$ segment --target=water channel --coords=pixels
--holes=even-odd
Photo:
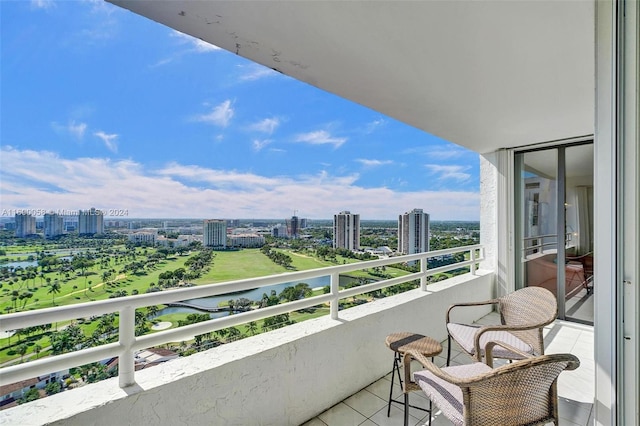
[[[323,276],[304,280],[287,282],[275,285],[266,286],[250,290],[216,296],[194,299],[184,300],[188,303],[206,308],[217,307],[220,303],[224,303],[232,299],[245,298],[254,301],[261,301],[263,294],[269,295],[273,289],[278,294],[287,287],[296,285],[302,282],[308,284],[310,288],[324,287],[330,284],[330,276]],[[204,313],[201,311],[193,308],[177,307],[168,307],[159,310],[157,316],[176,313]],[[228,312],[209,313],[211,318],[217,318],[227,316]]]

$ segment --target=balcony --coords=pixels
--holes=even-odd
[[[558,383],[559,395],[559,413],[562,425],[571,426],[585,426],[593,423],[594,378],[593,327],[562,321],[558,321],[544,328],[546,353],[571,352],[580,358],[581,364],[577,370],[564,372],[560,375]],[[307,422],[302,426],[340,426],[358,424],[373,426],[403,426],[404,414],[402,407],[396,404],[392,405],[389,418],[387,415],[387,400],[391,383],[391,373],[370,385]],[[410,408],[410,425],[423,425],[427,424],[429,414],[414,408]],[[428,408],[428,400],[421,393],[413,393],[410,397],[410,403],[416,407]],[[467,355],[457,350],[455,344],[452,349],[452,365],[463,364],[470,361]],[[452,424],[436,410],[432,419],[432,426],[444,426]],[[477,320],[478,324],[494,324],[499,321],[499,315],[493,312]],[[443,344],[444,352],[434,360],[438,366],[446,365],[446,356],[447,340]],[[402,399],[402,391],[396,380],[393,396],[397,399]]]
[[[466,247],[240,281],[222,285],[204,286],[20,314],[5,315],[1,328],[7,329],[116,311],[120,313],[120,342],[0,369],[2,383],[8,383],[112,356],[120,356],[120,376],[5,410],[1,414],[5,423],[23,425],[65,422],[76,424],[174,424],[178,422],[193,424],[302,424],[312,419],[310,424],[351,424],[339,416],[342,409],[365,397],[384,404],[384,388],[388,389],[391,354],[384,344],[385,335],[395,331],[412,330],[442,340],[446,338],[444,323],[445,311],[452,302],[463,300],[482,300],[492,297],[495,291],[495,274],[491,271],[474,268],[483,259],[481,246]],[[325,295],[252,311],[140,337],[133,336],[133,312],[139,307],[265,285],[327,275],[331,276],[331,292]],[[290,311],[325,303],[331,306],[329,315],[240,340],[140,371],[133,371],[133,353],[140,349],[191,338],[195,335]],[[456,252],[467,252],[468,260],[436,269],[427,270],[338,292],[338,276],[343,272]],[[548,328],[549,352],[582,349],[584,379],[563,378],[561,395],[589,407],[593,397],[584,393],[585,383],[592,388],[592,361],[588,354],[594,345],[575,342],[575,325],[557,323]],[[411,280],[421,280],[420,288],[344,310],[338,310],[338,300]],[[464,266],[469,267],[471,272],[426,286],[426,276]],[[465,321],[486,320],[490,310],[480,307],[468,313]],[[377,412],[360,414],[363,422],[369,418],[376,424],[390,424]],[[579,340],[589,336],[589,327],[579,332]],[[396,406],[390,421],[395,422],[401,412]],[[579,399],[572,389],[581,389]],[[455,362],[464,362],[460,355]]]

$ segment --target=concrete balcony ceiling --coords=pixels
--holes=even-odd
[[[594,2],[568,1],[374,1],[315,2],[301,1],[276,2],[250,1],[160,1],[108,0],[115,4],[297,79],[365,106],[442,138],[481,153],[498,149],[594,134]]]

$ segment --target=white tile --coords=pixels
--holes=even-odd
[[[327,426],[357,426],[364,422],[367,418],[350,407],[343,403],[339,403],[325,412],[318,416]]]
[[[562,398],[560,398],[558,412],[563,424],[568,421],[580,425],[586,425],[590,416],[591,408],[591,404],[579,403]]]
[[[429,410],[429,399],[420,391],[413,392],[409,394],[409,403],[410,405],[409,412],[412,417],[419,419],[425,418],[429,413],[424,410]],[[414,408],[418,406],[420,408]]]
[[[431,426],[451,426],[452,422],[444,416],[438,411],[436,411],[432,417]],[[427,426],[429,425],[428,421],[428,417],[424,417],[418,424],[418,426]]]
[[[382,408],[387,406],[387,400],[381,398],[366,390],[363,390],[343,401],[347,405],[354,409],[366,417],[370,417]]]
[[[388,401],[389,393],[390,389],[391,381],[385,379],[381,379],[366,387],[365,389],[385,401]],[[396,378],[396,382],[394,383],[392,396],[395,399],[399,398],[402,394],[402,389],[399,385],[399,383]]]
[[[374,423],[379,426],[402,426],[404,423],[404,412],[403,408],[400,408],[394,404],[392,404],[389,418],[387,415],[387,409],[385,408],[379,411],[369,418]],[[413,418],[410,414],[410,419],[409,423],[414,424],[420,419]]]

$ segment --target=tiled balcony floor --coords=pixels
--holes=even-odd
[[[545,328],[545,353],[571,352],[580,358],[581,364],[578,369],[561,373],[558,384],[560,425],[575,426],[585,426],[593,423],[594,376],[593,337],[593,328],[579,324],[557,321]],[[402,405],[392,404],[390,417],[387,417],[387,402],[391,381],[391,372],[389,374],[304,424],[303,426],[402,426],[404,413]],[[426,425],[428,421],[427,413],[411,407],[410,412],[410,425]],[[413,392],[410,397],[410,404],[428,409],[428,399],[418,392]],[[458,351],[455,344],[452,349],[452,364],[463,364],[472,361],[467,355]],[[492,324],[499,323],[498,314],[491,314],[477,321],[482,324]],[[452,425],[436,411],[432,426]],[[446,362],[447,343],[445,340],[443,353],[434,360],[438,366],[444,366]],[[394,386],[394,398],[402,401],[402,391],[396,379]],[[392,352],[389,356],[390,368],[392,363]]]

